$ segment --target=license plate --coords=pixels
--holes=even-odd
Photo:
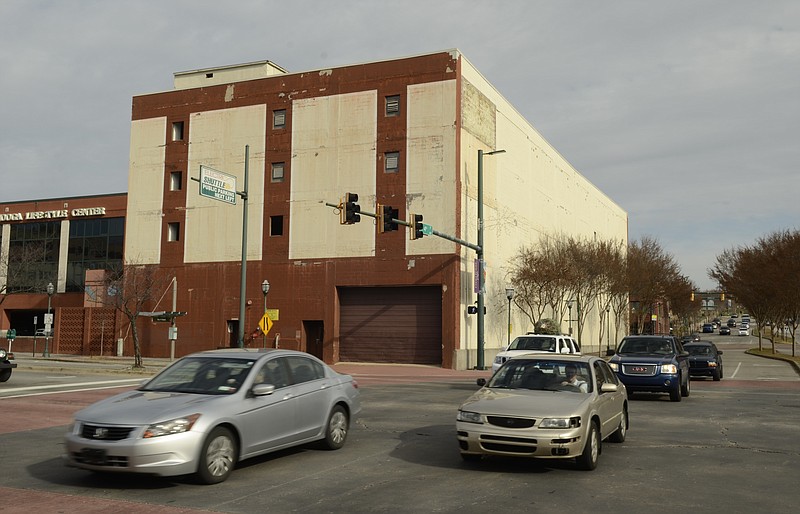
[[[82,459],[86,464],[97,465],[104,465],[106,461],[106,451],[102,449],[94,449],[84,448],[81,453]]]

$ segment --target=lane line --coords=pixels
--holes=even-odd
[[[37,386],[22,387],[6,389],[1,390],[4,392],[18,392],[54,389],[66,387],[77,387],[97,385],[115,384],[134,383],[140,382],[143,379],[120,379],[116,380],[111,380],[88,382],[83,382],[71,384],[57,384]]]

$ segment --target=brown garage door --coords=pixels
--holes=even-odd
[[[372,287],[368,288],[339,288],[340,306],[340,360],[350,362],[374,362],[428,364],[442,365],[442,342],[441,287]]]

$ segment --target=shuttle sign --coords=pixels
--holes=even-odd
[[[200,165],[200,195],[231,204],[236,204],[236,177],[222,172],[206,166]]]

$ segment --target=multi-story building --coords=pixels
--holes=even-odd
[[[177,354],[238,344],[241,322],[247,346],[279,346],[309,351],[328,362],[363,361],[431,364],[463,369],[476,366],[478,320],[469,311],[476,301],[476,251],[458,241],[477,244],[479,195],[483,200],[485,279],[485,356],[487,364],[507,338],[506,269],[517,251],[546,235],[562,234],[627,242],[627,214],[571,166],[456,49],[406,58],[292,73],[268,61],[175,73],[173,90],[133,97],[129,179],[124,252],[126,264],[155,268],[175,281],[176,309],[188,314],[178,319]],[[341,225],[337,206],[346,192],[357,193],[362,211],[376,213],[376,204],[393,206],[403,221],[416,212],[438,234],[411,241],[407,228],[381,233],[373,217],[363,214],[360,223]],[[145,355],[168,355],[167,325],[143,320],[140,327]],[[201,166],[236,180],[218,186],[229,191],[227,201],[211,198],[200,180]],[[274,322],[269,334],[252,336],[266,305]],[[599,319],[588,318],[584,333],[584,347],[591,347],[599,332]],[[512,313],[516,333],[533,329]],[[152,310],[172,310],[170,294]],[[482,160],[482,185],[478,180],[478,151],[486,152]],[[240,281],[244,253],[246,281]],[[268,294],[261,292],[264,280],[270,283]]]

